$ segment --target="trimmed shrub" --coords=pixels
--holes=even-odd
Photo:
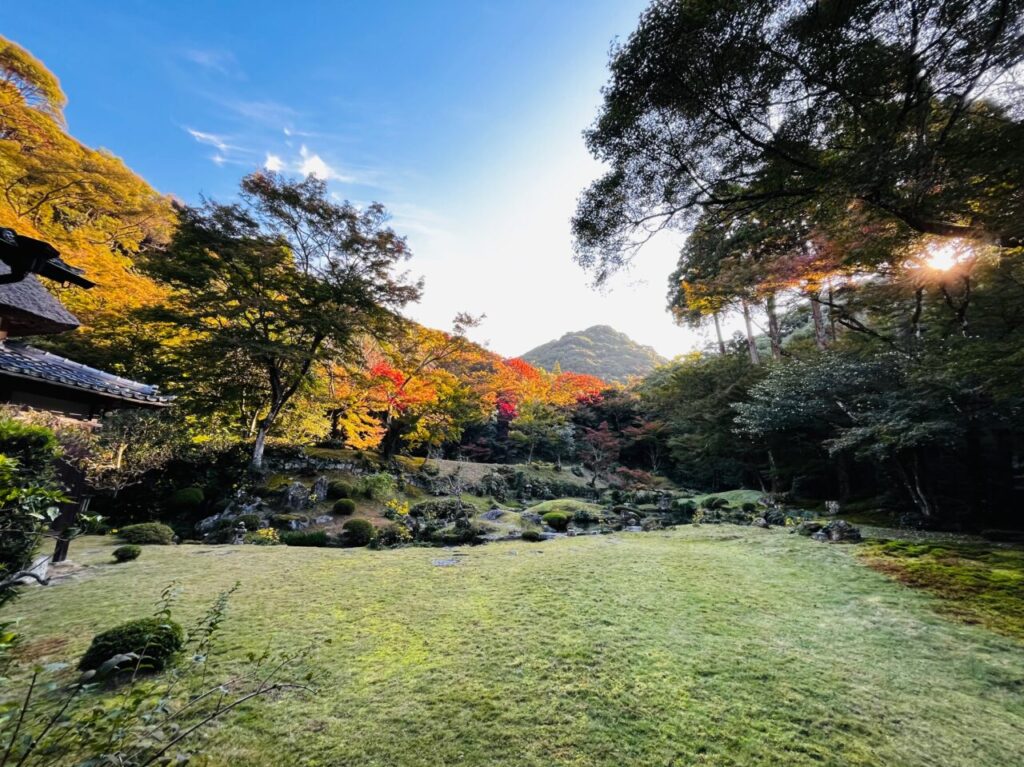
[[[561,512],[549,512],[543,515],[542,520],[546,525],[559,532],[563,532],[567,529],[569,522],[569,517],[565,514]]]
[[[335,502],[332,509],[333,513],[337,515],[350,515],[356,511],[356,505],[354,501],[344,496]]]
[[[172,510],[185,513],[196,511],[206,499],[202,489],[198,487],[186,487],[178,490],[172,493],[168,501],[168,505]]]
[[[377,529],[375,538],[372,542],[374,546],[384,548],[401,546],[411,541],[412,537],[411,533],[404,525],[394,522],[390,522]]]
[[[756,512],[757,508],[757,504],[747,501],[749,502],[745,502],[741,505],[741,509],[745,512],[752,513]]]
[[[521,537],[524,541],[535,542],[543,540],[541,532],[534,529],[527,529],[522,532]]]
[[[232,520],[233,526],[237,526],[240,521],[248,531],[258,531],[263,525],[263,520],[258,514],[248,514],[239,515]]]
[[[284,532],[280,534],[279,538],[281,542],[288,546],[309,547],[325,547],[329,544],[327,533],[322,530],[306,530],[302,531],[296,531]]]
[[[116,548],[112,553],[113,557],[118,562],[127,562],[137,559],[141,553],[141,546],[130,544]]]
[[[372,523],[364,519],[352,519],[345,522],[343,526],[344,544],[351,546],[365,546],[369,544],[375,536],[375,529]]]
[[[574,524],[584,526],[592,524],[598,521],[598,517],[588,509],[584,508],[576,508],[572,514],[572,520]]]
[[[172,528],[159,522],[147,522],[126,526],[118,531],[117,535],[128,543],[135,544],[169,545],[173,542],[174,532]]]
[[[95,669],[116,655],[132,653],[140,655],[139,668],[156,671],[164,669],[184,644],[184,633],[180,625],[172,621],[158,618],[147,618],[127,622],[95,636],[78,665],[79,670]]]
[[[342,480],[333,480],[328,485],[326,495],[327,499],[350,499],[354,493],[352,486],[349,482]]]
[[[729,506],[727,499],[714,496],[710,496],[701,501],[701,507],[709,510],[722,509]]]

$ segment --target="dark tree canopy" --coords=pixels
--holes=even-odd
[[[792,0],[656,0],[625,44],[613,51],[602,111],[586,138],[591,152],[610,168],[582,194],[574,222],[578,261],[600,282],[629,260],[638,245],[661,227],[690,227],[703,210],[715,212],[724,220],[753,211],[803,209],[822,228],[857,215],[896,226],[905,233],[963,237],[1009,247],[1024,239],[1024,134],[1022,89],[1012,70],[1024,60],[1024,3],[1019,0],[844,0],[811,3]]]

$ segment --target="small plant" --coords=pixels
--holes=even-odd
[[[543,540],[541,532],[535,529],[527,529],[522,532],[521,537],[524,541],[533,542],[537,542]]]
[[[342,480],[333,480],[328,485],[326,495],[327,499],[350,499],[354,493],[352,486],[349,482]]]
[[[304,530],[302,531],[294,531],[284,532],[280,534],[280,542],[288,546],[305,547],[323,547],[327,546],[329,542],[328,537],[326,532],[322,530]]]
[[[396,547],[409,543],[412,539],[412,534],[404,525],[394,522],[389,522],[378,529],[377,534],[372,542],[374,546],[382,548]]]
[[[333,513],[340,516],[351,515],[356,511],[356,502],[349,498],[341,498],[335,502],[332,509]]]
[[[549,512],[543,515],[542,520],[546,525],[559,532],[563,532],[568,528],[569,518],[565,513],[559,512]]]
[[[369,499],[380,499],[393,492],[395,485],[394,478],[389,474],[381,472],[364,476],[361,481],[361,490],[364,496]]]
[[[130,525],[118,530],[117,535],[128,543],[138,544],[169,545],[173,543],[174,533],[173,528],[158,522],[150,522]]]
[[[174,621],[160,617],[132,620],[95,636],[77,667],[82,670],[96,670],[117,656],[128,656],[124,659],[140,669],[158,671],[167,667],[184,644],[184,633],[182,627]],[[131,656],[138,656],[135,661]]]
[[[117,562],[126,562],[134,560],[140,556],[142,549],[137,545],[129,544],[117,548],[111,553]]]
[[[375,536],[375,528],[368,520],[362,519],[352,519],[345,522],[343,526],[344,542],[350,546],[366,546],[372,541]]]
[[[756,512],[757,508],[757,504],[747,501],[749,502],[745,502],[741,505],[741,509],[745,512],[750,513]]]
[[[265,528],[247,533],[244,537],[244,543],[255,545],[277,545],[281,543],[281,539],[277,530],[273,528]]]
[[[572,520],[574,524],[584,526],[592,524],[598,521],[596,515],[586,508],[576,508],[572,514]]]

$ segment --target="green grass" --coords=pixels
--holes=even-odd
[[[283,696],[250,705],[211,732],[212,764],[437,767],[443,765],[527,766],[714,765],[817,765],[984,766],[1017,764],[1024,749],[1024,648],[1018,641],[943,617],[936,597],[904,586],[859,563],[854,547],[822,545],[780,530],[701,526],[667,532],[567,538],[537,544],[505,543],[462,549],[457,566],[433,567],[441,551],[419,548],[384,551],[213,546],[147,547],[137,563],[108,565],[113,541],[92,538],[73,543],[72,558],[90,565],[77,580],[27,590],[1,617],[20,616],[36,660],[75,659],[95,632],[151,612],[162,586],[176,577],[185,590],[178,618],[187,622],[236,580],[242,581],[224,625],[224,656],[229,663],[269,642],[290,648],[331,639],[320,654],[324,677],[316,697]]]
[[[605,514],[605,509],[600,505],[574,499],[556,499],[542,502],[530,507],[528,511],[541,515],[551,512],[561,512],[571,517],[573,513],[579,510],[586,511],[598,518]]]
[[[714,493],[710,493],[694,496],[691,499],[699,505],[706,499],[712,497],[725,499],[732,507],[739,507],[748,502],[756,503],[762,499],[765,494],[761,491],[745,489],[738,489]]]
[[[1024,641],[1024,549],[944,541],[940,543],[904,541],[879,541],[871,543],[860,552],[871,566],[911,586],[925,589],[942,597],[940,604],[943,611],[967,622],[981,624]]]

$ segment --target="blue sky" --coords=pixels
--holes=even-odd
[[[580,133],[596,116],[611,40],[629,34],[647,0],[542,0],[401,2],[51,2],[5,8],[2,33],[30,50],[58,75],[69,98],[67,117],[72,133],[89,145],[107,147],[163,192],[194,202],[202,195],[229,199],[241,175],[260,166],[325,177],[336,195],[361,203],[379,199],[393,214],[393,227],[408,236],[414,255],[409,270],[426,278],[425,299],[408,314],[432,326],[446,327],[457,310],[488,314],[474,337],[502,354],[515,355],[560,334],[599,323],[610,324],[669,356],[691,349],[697,336],[674,326],[664,308],[665,282],[682,237],[664,236],[647,247],[634,269],[601,294],[589,289],[586,275],[572,263],[568,221],[579,192],[601,169],[587,154]]]

